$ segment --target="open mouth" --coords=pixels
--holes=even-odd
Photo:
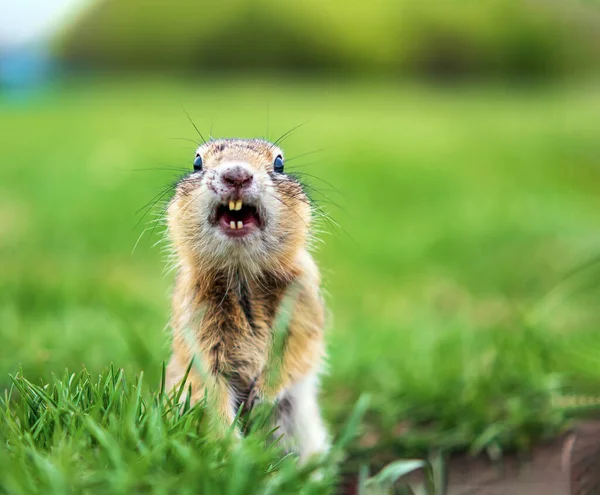
[[[261,226],[261,220],[256,207],[246,204],[241,200],[234,201],[230,200],[228,204],[218,206],[215,213],[215,220],[225,234],[232,237],[242,237],[248,234],[256,228]]]

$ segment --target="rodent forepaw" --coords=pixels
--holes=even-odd
[[[247,397],[242,410],[242,414],[247,414],[254,408],[255,404],[261,400],[261,395],[258,388],[257,383],[257,379],[254,379],[251,383],[249,389]]]

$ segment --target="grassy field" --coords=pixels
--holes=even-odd
[[[305,81],[140,79],[69,81],[31,99],[0,100],[1,158],[0,185],[0,389],[11,387],[10,375],[20,370],[34,384],[86,367],[93,381],[112,364],[125,370],[129,383],[143,369],[145,395],[158,388],[162,363],[167,357],[170,274],[165,275],[161,248],[162,230],[147,223],[162,213],[158,202],[145,217],[143,208],[180,173],[170,169],[191,167],[194,144],[180,138],[197,139],[182,106],[205,135],[276,138],[297,124],[306,123],[283,142],[289,169],[304,173],[313,195],[341,227],[328,226],[316,255],[323,272],[331,313],[329,374],[323,380],[322,405],[332,431],[339,434],[362,393],[371,398],[356,440],[347,445],[351,467],[365,461],[377,466],[394,458],[427,454],[431,449],[499,452],[528,445],[565,427],[574,411],[557,407],[558,395],[600,391],[599,281],[600,141],[600,91],[591,85],[563,87],[470,87],[438,89],[406,85]],[[91,443],[56,443],[54,450],[32,433],[34,420],[29,433],[33,454],[13,448],[13,458],[30,456],[40,480],[60,494],[60,483],[77,478],[82,488],[106,462]],[[95,441],[113,434],[113,448],[142,480],[157,464],[139,464],[127,428],[115,426],[121,414],[138,407],[130,404],[111,420],[97,420]],[[246,444],[245,473],[276,462],[251,444]],[[38,407],[20,400],[27,387],[23,383],[13,397],[17,411]],[[7,417],[4,413],[0,437],[16,441]],[[184,426],[167,425],[189,449]],[[73,458],[84,459],[86,476],[69,467]],[[302,478],[307,493],[325,489]],[[70,392],[63,392],[69,407],[80,407]],[[113,489],[132,486],[115,475]],[[268,477],[247,477],[246,483],[267,483]],[[0,493],[29,493],[15,489],[0,484]],[[200,472],[214,472],[213,457]],[[233,493],[244,493],[242,485],[226,489]],[[171,466],[163,472],[181,472],[181,466]],[[289,477],[288,459],[280,472]]]

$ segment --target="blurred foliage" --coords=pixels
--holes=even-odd
[[[378,0],[373,2],[332,0],[296,0],[292,2],[229,0],[219,2],[183,0],[166,4],[159,0],[106,0],[96,2],[68,28],[58,42],[59,53],[67,60],[77,65],[110,68],[169,68],[183,70],[263,70],[348,72],[363,76],[369,74],[415,74],[438,78],[448,78],[470,75],[525,77],[540,77],[564,74],[573,70],[596,67],[599,61],[600,10],[592,4],[571,0],[541,1],[500,0],[425,2],[410,0]]]

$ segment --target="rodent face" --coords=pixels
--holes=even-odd
[[[179,256],[196,266],[227,268],[239,266],[253,272],[264,270],[275,270],[289,262],[306,242],[310,219],[310,208],[307,196],[298,182],[281,171],[283,152],[271,143],[260,140],[221,139],[207,142],[197,149],[195,163],[201,168],[180,180],[168,209],[168,223],[169,235]]]

